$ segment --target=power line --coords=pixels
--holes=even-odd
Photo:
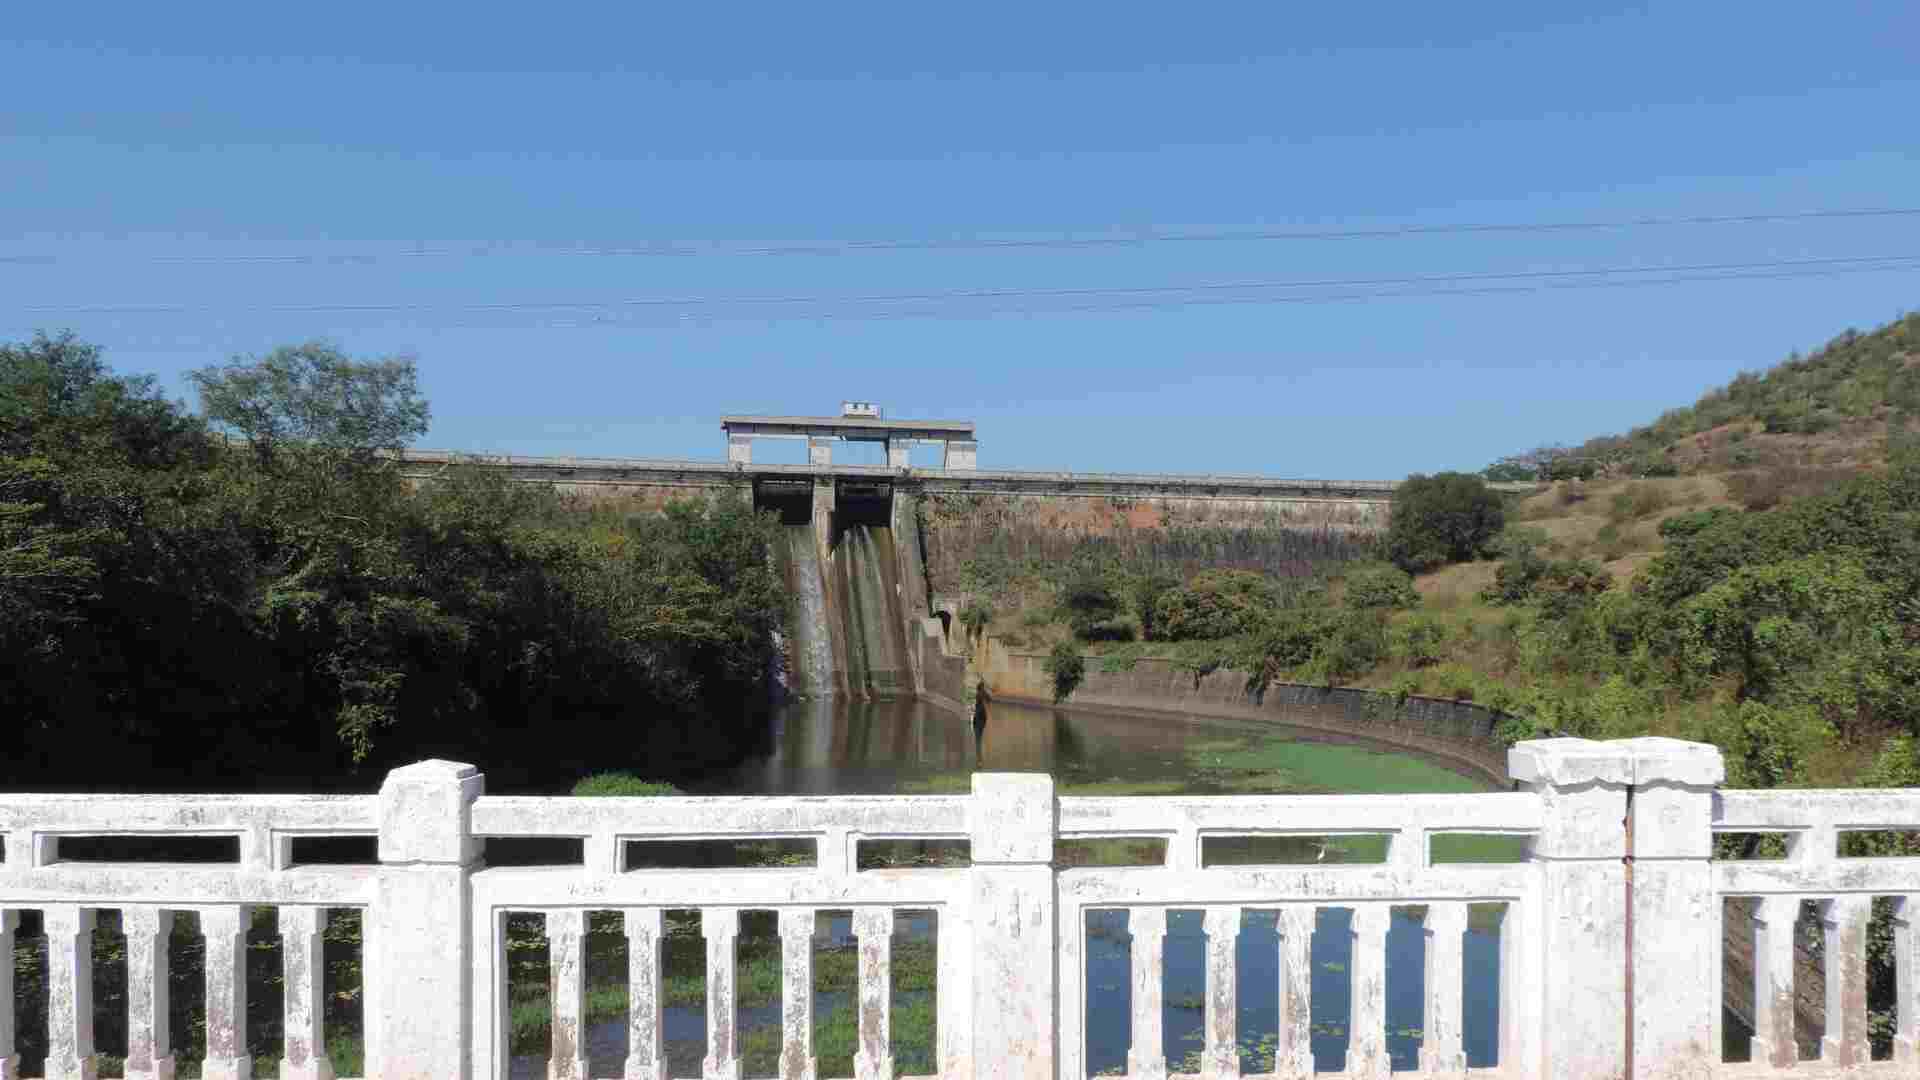
[[[349,265],[405,260],[505,257],[643,257],[689,258],[712,257],[779,257],[950,250],[1066,249],[1138,246],[1162,243],[1230,241],[1333,241],[1424,237],[1440,235],[1557,233],[1713,225],[1737,225],[1810,221],[1920,217],[1920,208],[1866,208],[1740,215],[1707,215],[1522,223],[1463,223],[1336,230],[1240,229],[1183,232],[1140,231],[1092,236],[1069,235],[1023,238],[876,239],[812,244],[727,245],[656,242],[627,246],[572,247],[487,241],[470,245],[338,253],[306,252],[263,254],[222,253],[99,258],[48,253],[0,253],[0,265],[96,264],[103,262],[154,264]]]
[[[1411,288],[1433,290],[1434,295],[1465,293],[1476,282],[1567,282],[1599,284],[1611,279],[1645,279],[1651,283],[1730,279],[1745,276],[1785,277],[1816,276],[1838,270],[1920,270],[1920,253],[1769,261],[1541,271],[1487,272],[1389,277],[1232,282],[1179,285],[1034,289],[979,289],[916,293],[750,297],[680,297],[585,300],[516,301],[460,304],[420,303],[357,303],[245,305],[137,304],[95,305],[19,305],[10,309],[18,313],[82,315],[293,314],[395,314],[445,312],[583,311],[627,309],[680,309],[842,307],[913,303],[1019,300],[1160,298],[1171,306],[1194,303],[1207,294],[1341,288]],[[1259,297],[1265,302],[1295,302],[1321,298]]]
[[[1521,295],[1572,289],[1644,288],[1707,282],[1828,278],[1868,273],[1909,272],[1920,269],[1920,264],[1887,263],[1810,269],[1742,272],[1655,278],[1557,281],[1519,284],[1437,288],[1400,288],[1290,296],[1208,296],[1175,300],[1127,300],[1118,302],[952,308],[939,307],[792,310],[781,313],[780,318],[818,322],[923,319],[977,319],[1013,316],[1137,313],[1232,305],[1312,305],[1412,299],[1455,299]],[[763,321],[773,317],[769,312],[709,308],[697,310],[623,309],[602,308],[596,316],[451,322],[433,321],[430,328],[441,330],[513,329],[688,329],[735,321]],[[37,328],[25,325],[1,333],[29,333]]]

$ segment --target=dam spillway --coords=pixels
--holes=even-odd
[[[901,559],[915,555],[899,551],[892,523],[893,491],[891,483],[868,481],[830,485],[788,480],[764,480],[754,484],[755,507],[780,514],[783,536],[777,555],[793,603],[783,644],[788,692],[796,696],[820,698],[842,695],[868,700],[913,697],[915,681],[907,644],[908,598],[904,595]]]
[[[912,677],[907,660],[898,562],[892,530],[887,525],[851,524],[842,533],[832,555],[835,608],[841,625],[838,640],[844,642],[844,654],[837,658],[836,681],[857,697],[876,699],[912,696]]]
[[[783,574],[793,602],[786,639],[788,690],[791,695],[821,698],[832,696],[835,688],[835,667],[829,623],[830,615],[818,558],[816,541],[812,524],[784,524],[782,530],[783,550],[779,553],[783,561]]]

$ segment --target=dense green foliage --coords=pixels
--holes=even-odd
[[[510,483],[488,470],[457,468],[415,492],[365,440],[408,429],[409,395],[388,394],[391,416],[357,398],[358,418],[317,443],[275,435],[271,454],[235,452],[144,380],[113,376],[94,349],[67,337],[0,349],[0,653],[11,676],[0,684],[0,710],[13,720],[0,734],[11,785],[62,788],[117,784],[97,749],[138,771],[142,787],[364,786],[390,764],[431,755],[478,762],[501,789],[573,778],[606,761],[612,733],[619,749],[665,777],[736,755],[757,727],[744,707],[762,684],[785,600],[767,555],[775,527],[738,496],[672,506],[664,516],[566,508],[551,491]],[[320,423],[277,416],[318,406],[269,397],[264,430],[305,435]],[[380,386],[410,386],[410,374],[382,366]],[[246,363],[222,369],[228,386],[246,382]],[[357,368],[344,368],[334,386],[353,387]]]
[[[1279,602],[1279,592],[1273,580],[1255,572],[1236,570],[1211,570],[1200,573],[1185,585],[1167,590],[1157,598],[1156,623],[1161,639],[1174,641],[1219,639],[1253,631]]]
[[[400,449],[427,431],[430,409],[418,393],[416,372],[410,360],[392,358],[374,361],[355,361],[324,341],[281,348],[257,359],[241,358],[188,373],[200,396],[203,414],[214,423],[243,436],[263,460],[270,459],[277,447],[286,444],[345,452]]]
[[[682,794],[680,789],[669,783],[646,780],[630,772],[601,772],[582,778],[571,789],[570,794],[579,797],[649,797],[672,796]]]
[[[1481,556],[1504,525],[1503,501],[1479,476],[1454,472],[1431,475],[1413,474],[1395,488],[1386,540],[1387,556],[1405,571],[1420,572],[1451,562],[1467,561]]]
[[[1417,607],[1420,599],[1410,574],[1391,564],[1361,564],[1348,569],[1344,576],[1346,587],[1344,601],[1348,608],[1358,610],[1391,610]]]

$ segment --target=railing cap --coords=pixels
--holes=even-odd
[[[1561,786],[1598,782],[1625,785],[1664,783],[1709,786],[1723,782],[1726,773],[1720,750],[1709,744],[1653,736],[1604,741],[1568,737],[1525,741],[1509,749],[1509,774],[1518,781]]]
[[[480,856],[480,843],[470,830],[472,802],[484,792],[484,777],[474,765],[435,759],[395,769],[388,774],[379,792],[380,810],[378,853],[381,863],[469,864]]]
[[[1633,782],[1633,758],[1622,744],[1577,738],[1565,737],[1520,742],[1509,749],[1509,774],[1517,781],[1563,786],[1594,782],[1624,785]]]
[[[1634,766],[1634,784],[1670,783],[1697,786],[1714,786],[1723,782],[1726,774],[1722,751],[1714,745],[1664,737],[1646,736],[1621,741],[1632,754]]]
[[[973,773],[971,781],[972,797],[969,816],[972,862],[979,863],[1046,863],[1051,861],[1057,811],[1053,777],[1044,773]]]

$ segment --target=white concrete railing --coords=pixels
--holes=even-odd
[[[94,1067],[90,926],[97,911],[120,909],[128,943],[128,1077],[168,1077],[166,912],[198,910],[207,946],[207,1078],[248,1076],[243,948],[250,907],[277,906],[286,968],[284,1078],[330,1078],[318,997],[318,916],[329,907],[364,910],[366,1072],[370,1077],[499,1080],[507,1075],[505,923],[510,912],[544,914],[550,949],[553,1080],[588,1080],[584,954],[587,912],[620,911],[630,945],[627,1078],[663,1077],[662,913],[697,908],[706,942],[707,1041],[703,1077],[740,1075],[734,972],[741,911],[777,910],[782,962],[780,1075],[813,1077],[811,939],[819,910],[850,911],[858,942],[856,1076],[891,1076],[889,945],[895,910],[937,912],[936,1065],[944,1077],[1086,1076],[1088,914],[1126,910],[1132,940],[1128,1075],[1166,1077],[1161,1011],[1168,913],[1200,909],[1206,929],[1202,1075],[1238,1076],[1236,939],[1243,910],[1275,911],[1279,930],[1276,1076],[1311,1072],[1309,938],[1319,908],[1352,909],[1348,1077],[1387,1077],[1385,940],[1393,907],[1426,909],[1421,1076],[1464,1076],[1462,946],[1469,904],[1501,904],[1496,1066],[1470,1073],[1514,1077],[1818,1075],[1846,1071],[1912,1076],[1920,1067],[1920,989],[1913,923],[1920,859],[1838,859],[1837,836],[1851,829],[1920,829],[1920,791],[1752,792],[1716,790],[1723,773],[1716,749],[1658,738],[1606,743],[1561,739],[1520,744],[1510,756],[1519,791],[1486,795],[1058,798],[1042,774],[976,774],[970,796],[604,799],[486,797],[473,767],[432,761],[394,771],[375,797],[0,796],[7,860],[0,872],[0,955],[9,955],[19,909],[41,910],[49,944],[48,1077],[91,1077]],[[1754,1063],[1723,1064],[1719,1038],[1723,899],[1759,897]],[[812,841],[814,866],[741,870],[627,869],[623,852],[630,841],[704,838]],[[1794,1062],[1789,924],[1804,898],[1826,912],[1827,1035],[1820,1062]],[[62,861],[62,838],[102,835],[239,837],[237,864],[173,866]],[[1222,837],[1386,837],[1384,862],[1340,865],[1209,865],[1207,844]],[[1866,918],[1872,896],[1894,896],[1899,1008],[1891,1061],[1867,1061]],[[967,840],[970,866],[862,871],[858,843],[891,839]],[[1163,865],[1055,869],[1055,842],[1118,837],[1165,841]],[[487,837],[575,837],[583,844],[581,866],[484,868],[479,855]],[[1528,837],[1524,863],[1436,864],[1433,841],[1451,833]],[[295,866],[297,838],[377,835],[377,866]],[[1714,832],[1786,833],[1792,854],[1784,862],[1712,862]],[[15,1076],[12,966],[0,963],[0,1080]]]

